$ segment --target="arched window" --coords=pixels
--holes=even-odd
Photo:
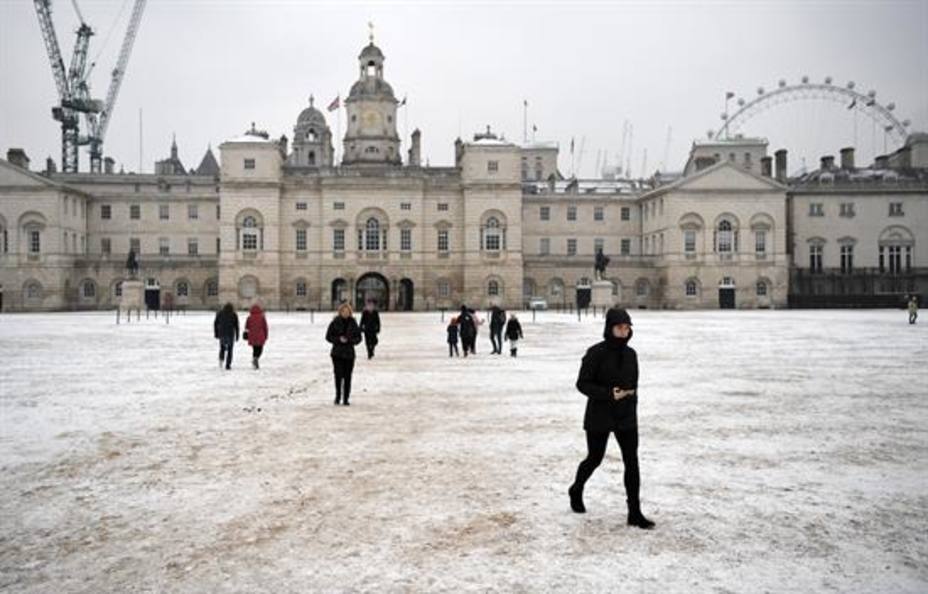
[[[95,298],[95,284],[89,280],[85,280],[82,285],[82,294],[84,298],[89,299]]]
[[[499,221],[496,217],[490,217],[487,221],[484,230],[483,246],[486,251],[499,251],[501,248],[501,235],[502,237]]]
[[[380,251],[380,223],[376,218],[372,217],[366,221],[365,228],[364,248],[368,251]]]
[[[178,281],[175,290],[176,296],[179,297],[185,298],[189,296],[189,285],[187,281]]]
[[[0,254],[7,254],[9,251],[8,232],[6,226],[0,223]]]
[[[767,295],[767,291],[768,287],[766,282],[762,280],[758,280],[756,284],[756,294],[759,298]]]
[[[499,283],[495,280],[490,280],[487,285],[487,295],[492,297],[493,296],[498,296],[500,291]]]
[[[717,230],[717,245],[716,250],[720,253],[731,253],[733,250],[733,231],[731,223],[727,220],[723,220],[719,222]]]
[[[218,296],[218,281],[215,279],[209,279],[206,284],[206,293],[208,297],[214,297]]]
[[[311,128],[307,131],[306,136],[306,140],[309,142],[315,142],[317,137],[316,138],[316,133],[314,129]]]
[[[685,287],[685,294],[689,297],[693,297],[697,296],[698,290],[696,281],[691,279],[686,282]]]
[[[309,151],[308,156],[308,164],[311,165],[315,165],[316,160],[314,151]]]
[[[25,285],[24,292],[25,300],[28,304],[35,305],[39,304],[43,297],[43,290],[41,285],[36,281],[30,281]]]
[[[256,251],[258,248],[258,242],[259,232],[256,219],[252,216],[247,216],[243,219],[241,235],[241,245],[243,250],[250,251]]]
[[[307,295],[307,283],[303,280],[298,280],[295,285],[295,296],[299,298],[305,298]]]

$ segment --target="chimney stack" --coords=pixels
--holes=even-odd
[[[762,176],[770,178],[772,175],[772,157],[768,156],[761,157],[761,172]]]
[[[20,148],[9,148],[7,154],[7,161],[16,166],[28,170],[30,161],[24,150]]]
[[[57,172],[56,164],[53,158],[49,156],[46,161],[46,167],[45,174],[53,174]]]
[[[875,169],[889,169],[889,155],[881,155],[876,157],[875,158]]]
[[[780,149],[775,152],[775,176],[777,181],[784,182],[786,181],[787,173],[787,149]]]
[[[417,127],[411,135],[411,146],[408,152],[408,166],[413,167],[419,167],[421,164],[421,132]]]
[[[106,157],[104,160],[104,173],[110,175],[114,174],[114,163],[115,163],[114,159],[110,157]]]
[[[821,164],[821,169],[825,171],[831,171],[834,167],[834,156],[830,155],[825,155],[827,156],[822,156],[820,160]]]
[[[840,150],[841,168],[847,170],[853,170],[855,167],[854,155],[855,149],[852,147],[845,147]]]

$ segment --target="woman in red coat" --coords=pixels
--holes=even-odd
[[[250,308],[250,314],[245,323],[245,337],[253,350],[253,359],[252,364],[254,369],[259,369],[259,359],[268,336],[268,325],[264,314],[261,308],[256,304]]]

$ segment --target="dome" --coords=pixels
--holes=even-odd
[[[363,48],[359,56],[359,60],[367,60],[371,59],[383,61],[385,59],[384,55],[380,49],[371,42]]]
[[[382,98],[386,97],[395,100],[394,92],[391,85],[382,79],[378,78],[369,78],[356,81],[352,86],[349,93],[349,98],[354,99],[371,97]]]
[[[325,118],[321,111],[320,111],[313,106],[314,99],[311,95],[310,100],[310,105],[301,112],[298,118],[297,123],[298,126],[306,124],[317,124],[325,125]]]

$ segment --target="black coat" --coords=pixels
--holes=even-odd
[[[216,315],[214,321],[214,337],[217,339],[231,339],[238,340],[240,328],[237,314],[233,311],[220,310]]]
[[[463,309],[458,317],[458,323],[460,327],[460,334],[462,341],[464,341],[476,337],[477,333],[477,328],[476,321],[474,317],[474,310],[466,309]]]
[[[355,359],[355,346],[361,342],[361,331],[354,317],[343,318],[337,315],[329,324],[326,335],[326,340],[333,345],[330,353],[333,358],[344,359]],[[344,337],[347,339],[344,343],[340,341],[340,337]]]
[[[617,339],[611,335],[612,326],[619,322],[612,315],[614,310],[609,310],[604,333],[605,340],[589,348],[583,358],[576,385],[577,389],[588,397],[584,420],[584,430],[591,432],[608,432],[620,429],[631,429],[637,427],[637,393],[639,371],[636,351],[627,345],[632,336],[630,332],[628,339]],[[635,389],[636,393],[616,401],[612,394],[615,387],[622,389]]]
[[[509,320],[506,326],[505,332],[505,336],[508,340],[521,339],[523,338],[522,329],[520,322],[515,318]]]
[[[447,342],[450,344],[458,344],[458,326],[455,324],[450,324],[447,328]]]
[[[381,330],[379,313],[376,311],[363,310],[361,315],[360,328],[364,336],[367,343],[372,344],[377,344],[377,335]]]
[[[490,319],[490,330],[494,332],[502,331],[503,328],[506,324],[506,312],[498,307],[493,307]]]

